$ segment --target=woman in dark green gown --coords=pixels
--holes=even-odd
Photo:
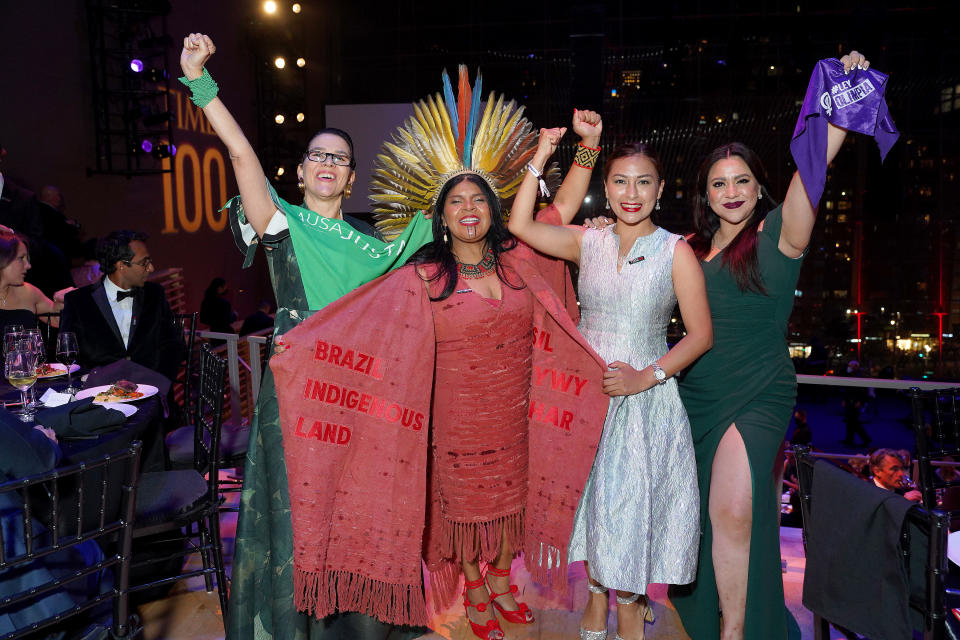
[[[689,369],[679,388],[691,422],[699,477],[702,535],[697,580],[690,588],[676,588],[671,596],[688,634],[695,640],[783,639],[800,637],[799,628],[784,603],[779,544],[779,475],[776,461],[796,399],[796,375],[786,347],[786,328],[803,257],[817,216],[798,173],[794,175],[783,203],[777,206],[767,190],[762,167],[756,154],[740,143],[721,146],[705,159],[697,179],[698,199],[695,214],[697,232],[690,241],[703,266],[714,331],[714,346]],[[829,166],[845,138],[846,131],[828,124],[826,161]],[[870,65],[857,51],[841,58],[845,69]]]
[[[401,238],[389,245],[373,237],[371,226],[341,213],[341,202],[350,192],[355,177],[352,141],[345,132],[326,128],[312,138],[297,171],[305,198],[302,206],[292,205],[277,197],[268,184],[254,151],[219,97],[198,105],[230,153],[241,196],[230,202],[230,221],[236,240],[247,254],[246,267],[251,263],[258,244],[264,247],[278,306],[274,335],[280,336],[319,309],[362,284],[400,265],[432,236],[422,216],[415,219]],[[273,375],[268,367],[261,385],[247,454],[232,570],[232,581],[225,627],[230,640],[266,639],[287,640],[323,639],[328,640],[406,640],[426,633],[425,629],[392,626],[360,613],[345,613],[318,620],[296,610],[293,595],[293,545],[288,483]],[[195,97],[198,91],[189,83],[203,77],[204,65],[215,50],[212,40],[200,33],[186,36],[180,65]]]

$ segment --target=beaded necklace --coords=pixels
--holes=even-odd
[[[458,267],[460,276],[465,279],[479,279],[496,272],[496,260],[492,248],[488,248],[482,260],[478,263],[474,264],[463,263],[457,258]]]

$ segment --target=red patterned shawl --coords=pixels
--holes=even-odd
[[[413,267],[405,267],[372,282],[324,308],[284,336],[289,349],[270,360],[276,380],[290,492],[294,545],[295,605],[321,618],[336,611],[361,611],[389,623],[424,625],[429,621],[423,593],[421,562],[425,535],[428,435],[435,344],[430,306],[423,284]],[[566,588],[566,551],[575,510],[594,457],[609,399],[601,393],[602,361],[585,342],[554,289],[564,292],[572,310],[576,306],[563,264],[543,258],[523,245],[505,255],[505,264],[514,269],[537,299],[530,418],[530,480],[526,511],[525,563],[538,582]]]

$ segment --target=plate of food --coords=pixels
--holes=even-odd
[[[58,362],[44,363],[37,366],[38,379],[53,378],[66,375],[67,371],[67,365]],[[70,366],[70,374],[74,373],[80,369],[80,365],[74,364]]]
[[[105,385],[88,388],[77,393],[75,397],[77,400],[92,397],[94,403],[102,404],[132,402],[140,400],[154,395],[158,392],[158,388],[152,385],[135,383],[125,380],[119,380],[112,385]]]

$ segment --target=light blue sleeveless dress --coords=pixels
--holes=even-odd
[[[699,497],[693,444],[687,415],[680,400],[676,381],[672,379],[636,395],[612,397],[596,457],[577,510],[569,551],[570,562],[587,560],[592,577],[606,587],[643,594],[651,583],[686,584],[695,578],[699,537]],[[667,353],[666,332],[676,301],[672,279],[673,251],[681,237],[660,229],[636,240],[618,274],[619,237],[611,226],[601,230],[586,230],[582,239],[579,290],[582,318],[578,329],[606,363],[621,360],[640,370]]]

